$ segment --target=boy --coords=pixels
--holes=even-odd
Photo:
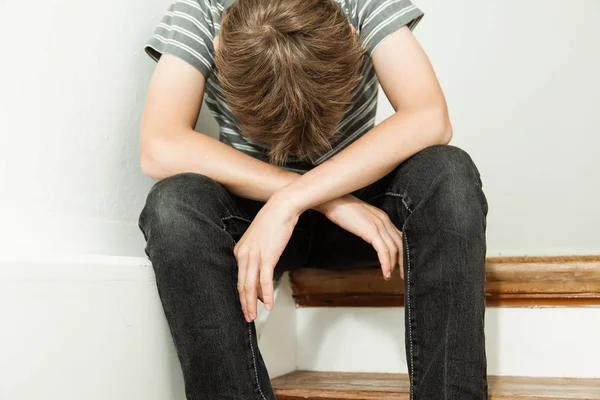
[[[485,221],[487,206],[476,167],[465,152],[447,145],[452,135],[445,100],[428,59],[411,32],[424,14],[408,0],[234,0],[176,0],[145,49],[159,62],[151,81],[141,129],[141,163],[144,173],[161,181],[152,188],[140,219],[163,305],[182,366],[188,399],[275,399],[259,349],[253,322],[259,298],[269,311],[273,306],[273,281],[286,267],[349,268],[380,263],[384,279],[389,279],[396,268],[405,280],[406,349],[412,399],[487,399],[484,335],[485,287]],[[203,97],[221,127],[219,141],[193,131]],[[374,127],[378,82],[382,86],[396,113]]]

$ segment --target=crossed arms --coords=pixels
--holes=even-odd
[[[141,126],[141,167],[146,175],[158,179],[185,172],[199,173],[219,182],[231,192],[239,196],[266,202],[234,250],[238,265],[238,289],[245,318],[249,322],[256,318],[257,298],[261,299],[269,311],[273,306],[273,270],[291,235],[300,214],[309,209],[318,210],[333,222],[367,241],[377,250],[384,278],[388,279],[397,265],[402,265],[402,236],[384,212],[357,199],[349,194],[382,178],[410,156],[432,145],[449,143],[452,135],[445,99],[430,62],[419,44],[407,27],[403,27],[386,38],[374,51],[372,58],[379,82],[396,112],[335,156],[302,176],[252,158],[210,137],[197,134],[194,129],[204,94],[205,78],[198,70],[176,57],[166,53],[160,60],[151,80]]]

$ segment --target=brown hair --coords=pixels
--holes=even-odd
[[[222,19],[219,46],[216,55],[217,73],[226,102],[241,124],[240,131],[249,138],[271,146],[270,161],[281,165],[292,155],[302,158],[317,156],[331,147],[331,141],[337,133],[336,128],[352,99],[353,92],[361,78],[360,73],[364,51],[340,6],[333,0],[236,0],[226,11]]]

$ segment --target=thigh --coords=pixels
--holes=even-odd
[[[264,206],[264,202],[251,200],[232,194],[221,185],[208,177],[199,174],[185,173],[166,178],[156,183],[150,192],[143,211],[140,216],[139,225],[146,238],[150,239],[151,231],[153,240],[149,242],[146,249],[147,254],[153,247],[161,248],[172,245],[196,247],[195,242],[199,240],[207,246],[214,259],[219,251],[225,251],[228,256],[233,254],[233,245],[239,241],[246,231],[259,211]],[[308,257],[308,215],[302,215],[275,271],[275,278],[280,277],[285,270],[305,265]],[[217,245],[221,240],[217,237],[223,234],[229,236],[228,246]],[[191,238],[190,232],[195,232]]]

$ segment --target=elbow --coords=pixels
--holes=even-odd
[[[453,129],[450,121],[447,115],[441,125],[440,134],[440,144],[447,145],[449,144],[452,139],[453,135]]]
[[[148,177],[156,179],[154,172],[156,168],[153,164],[153,160],[146,150],[141,150],[140,155],[140,167],[144,175],[148,176]]]
[[[445,145],[449,144],[453,136],[453,129],[449,117],[448,112],[446,106],[435,109],[433,112],[433,114],[429,119],[433,125],[431,130],[433,138],[434,145]]]
[[[143,140],[140,147],[140,167],[145,176],[158,180],[163,178],[160,166],[160,147],[159,140],[155,138],[150,138],[152,139]]]

